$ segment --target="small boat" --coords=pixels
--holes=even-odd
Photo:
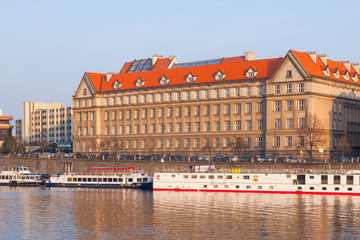
[[[0,167],[0,185],[13,186],[33,186],[44,185],[45,181],[40,174],[32,173],[29,171],[28,167],[20,166],[10,166],[6,167]]]
[[[153,177],[138,170],[134,167],[130,167],[124,168],[119,167],[113,168],[100,167],[96,168],[88,168],[89,173],[72,173],[68,170],[65,174],[59,174],[55,177],[50,177],[46,184],[47,187],[74,187],[97,188],[131,188],[148,189],[152,189],[153,181]]]
[[[292,171],[281,172],[267,171],[260,172],[252,171],[242,171],[241,169],[209,170],[208,166],[204,172],[202,167],[184,170],[177,172],[155,173],[153,191],[183,191],[206,192],[228,192],[251,193],[269,193],[292,194],[307,194],[330,195],[360,195],[360,170],[352,170],[345,172],[332,172],[320,171],[316,172],[312,170],[304,169],[295,169]]]

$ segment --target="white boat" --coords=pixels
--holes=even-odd
[[[51,187],[76,187],[99,188],[130,188],[151,189],[153,184],[153,176],[149,175],[137,170],[133,167],[121,168],[104,168],[101,167],[97,168],[89,168],[89,173],[72,173],[69,171],[63,174],[59,174],[55,177],[50,177],[47,183],[46,181],[46,186]]]
[[[315,173],[314,171],[305,169],[286,172],[275,172],[271,171],[263,172],[244,172],[239,169],[232,169],[228,171],[210,171],[202,172],[200,168],[198,169],[195,168],[190,171],[160,173],[155,173],[153,191],[186,191],[209,192],[234,192],[257,193],[309,194],[340,195],[360,195],[360,170],[354,170],[341,173],[331,172],[327,173],[323,172],[319,172]]]
[[[42,178],[40,174],[32,173],[29,171],[28,167],[20,166],[8,166],[6,167],[0,167],[0,185],[15,186],[31,186],[44,185],[45,181]]]

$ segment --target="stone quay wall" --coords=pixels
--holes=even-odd
[[[83,159],[72,159],[40,158],[29,158],[7,157],[0,157],[0,166],[28,166],[30,171],[45,174],[49,174],[54,175],[65,172],[69,165],[71,168],[72,172],[76,172],[87,173],[89,167],[134,167],[152,175],[156,172],[170,171],[174,173],[190,166],[208,165],[208,163],[203,161],[199,162],[177,161],[167,161],[163,162],[155,161],[133,160],[105,160]],[[292,172],[296,171],[300,171],[304,169],[310,169],[316,172],[328,172],[335,171],[337,172],[351,170],[360,170],[360,163],[284,163],[262,162],[247,162],[245,163],[215,163],[216,168],[225,169],[241,169],[241,171],[254,171],[259,172],[272,171],[276,172],[281,171],[288,171]]]

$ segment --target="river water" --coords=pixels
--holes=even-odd
[[[331,196],[276,194],[237,193],[168,192],[157,192],[127,189],[76,189],[60,188],[0,187],[0,239],[180,239],[360,239],[360,196]]]

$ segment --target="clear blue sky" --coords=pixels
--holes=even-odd
[[[314,50],[318,53],[326,53],[331,60],[349,60],[353,62],[360,62],[360,55],[358,22],[360,1],[269,0],[259,1],[224,0],[158,1],[154,0],[108,1],[73,0],[69,1],[21,0],[10,1],[0,0],[0,107],[5,115],[13,115],[15,120],[21,118],[21,103],[25,101],[58,102],[68,106],[72,106],[72,96],[85,72],[118,72],[126,61],[131,61],[136,58],[147,58],[153,54],[176,55],[179,62],[243,55],[246,50],[256,52],[256,59],[277,57],[285,54],[290,49],[301,51],[310,51]]]

